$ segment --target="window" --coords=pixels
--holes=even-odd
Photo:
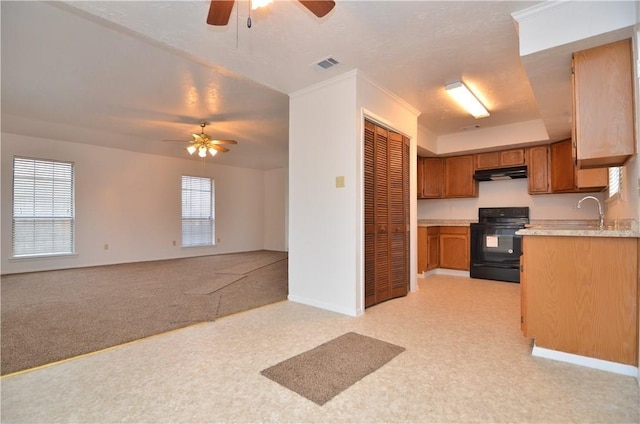
[[[14,157],[13,166],[13,200],[12,239],[13,257],[45,256],[49,255],[70,254],[74,253],[74,163]]]
[[[182,176],[182,247],[195,246],[202,246],[213,245],[215,231],[214,208],[214,181],[208,178],[204,178],[188,176]]]
[[[621,193],[623,181],[623,167],[611,167],[608,169],[609,179],[608,197],[609,199],[621,197]]]

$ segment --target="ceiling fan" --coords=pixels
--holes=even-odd
[[[192,133],[193,139],[188,147],[186,148],[190,155],[192,155],[197,151],[199,156],[203,158],[207,156],[207,151],[213,157],[219,152],[227,152],[230,150],[220,145],[237,144],[237,141],[233,140],[228,140],[212,139],[209,135],[204,133],[204,129],[207,124],[206,122],[200,122],[201,130],[201,134]]]
[[[235,0],[212,0],[210,6],[207,21],[208,25],[221,26],[227,25],[235,2]],[[297,0],[315,15],[320,18],[323,17],[331,11],[335,5],[334,0]]]

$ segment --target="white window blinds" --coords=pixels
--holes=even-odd
[[[200,246],[213,245],[215,224],[214,215],[214,181],[208,178],[195,177],[189,176],[182,176],[182,246],[186,247],[193,246]]]
[[[74,253],[74,167],[73,163],[15,157],[13,171],[13,198],[12,243],[14,257],[43,256],[47,255],[70,254]]]
[[[622,167],[609,167],[609,199],[615,195],[620,193],[622,188]]]

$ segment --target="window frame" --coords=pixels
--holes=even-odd
[[[75,203],[75,163],[70,161],[27,157],[23,156],[14,156],[12,163],[12,188],[11,259],[34,259],[76,255],[75,244],[76,226]],[[37,173],[39,163],[42,171],[51,166],[51,175],[47,179],[41,174],[39,179]],[[27,211],[32,210],[33,214],[15,213],[21,207]],[[23,241],[17,240],[17,232],[21,229],[26,230],[22,233]],[[57,178],[56,165],[61,171]],[[29,233],[28,227],[32,227],[33,232]],[[38,223],[42,227],[38,233]],[[62,222],[63,230],[59,230]],[[66,209],[66,213],[61,212]]]
[[[216,245],[215,231],[215,180],[212,178],[187,175],[181,175],[181,247],[185,248],[200,247],[208,247]],[[206,180],[209,184],[209,190],[204,192],[209,192],[207,206],[202,198],[202,185]],[[187,180],[192,187],[184,187]],[[188,203],[192,208],[188,210],[184,209]],[[187,193],[190,195],[189,199],[184,199]],[[207,227],[202,226],[203,223],[208,223]],[[193,204],[194,200],[197,204]]]

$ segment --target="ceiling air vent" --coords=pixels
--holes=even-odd
[[[317,70],[328,70],[339,64],[339,61],[333,57],[328,57],[324,59],[323,59],[318,62],[314,63],[312,66]]]
[[[475,124],[471,125],[459,128],[463,131],[466,131],[475,130],[480,128],[480,125],[478,124]]]

